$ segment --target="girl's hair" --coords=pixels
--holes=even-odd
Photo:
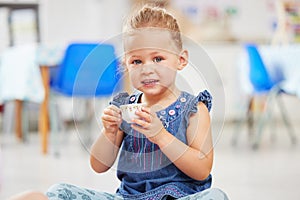
[[[123,32],[129,32],[136,29],[147,28],[159,28],[164,29],[169,31],[174,42],[177,48],[178,47],[181,51],[182,47],[182,41],[179,26],[174,16],[169,13],[163,8],[162,8],[155,6],[145,5],[140,9],[134,12],[133,13],[128,19],[125,23],[123,28]]]

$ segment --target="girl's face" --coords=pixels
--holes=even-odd
[[[133,87],[141,91],[146,95],[154,95],[154,96],[166,94],[165,92],[172,92],[175,88],[175,82],[177,70],[183,69],[187,64],[187,51],[179,51],[173,41],[169,32],[167,31],[147,30],[145,31],[138,31],[127,36],[124,42],[125,54],[125,64],[128,70]]]

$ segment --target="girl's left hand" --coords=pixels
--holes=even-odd
[[[159,134],[161,133],[164,128],[162,123],[154,111],[159,109],[155,109],[155,105],[151,110],[149,107],[142,107],[141,110],[136,111],[136,115],[140,118],[136,118],[132,120],[133,124],[131,125],[133,129],[145,135],[151,142],[156,143],[156,142],[158,139]]]

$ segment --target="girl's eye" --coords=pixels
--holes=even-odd
[[[137,65],[141,64],[143,62],[140,60],[134,60],[133,59],[132,64]]]
[[[156,57],[152,60],[155,62],[161,62],[163,59],[160,57]]]

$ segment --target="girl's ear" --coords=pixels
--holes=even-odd
[[[126,67],[126,63],[124,55],[121,60],[121,65],[124,67]]]
[[[123,66],[123,71],[127,72],[128,70],[126,63],[126,61],[125,57],[122,57],[121,62],[122,68]]]
[[[179,64],[177,68],[178,70],[182,70],[188,63],[188,52],[187,50],[183,50],[179,55]]]

